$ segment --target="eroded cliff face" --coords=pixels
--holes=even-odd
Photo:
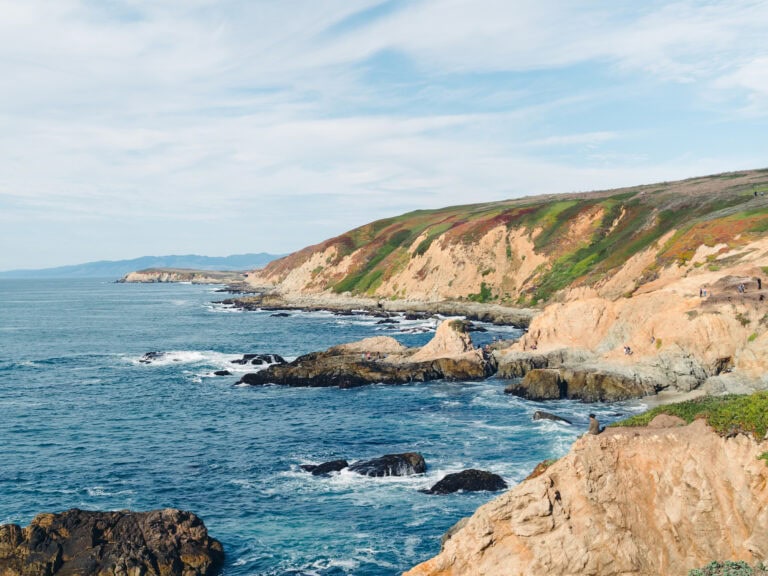
[[[753,562],[768,558],[768,466],[757,457],[768,449],[768,442],[759,443],[744,434],[725,439],[712,431],[701,419],[690,425],[666,428],[613,428],[597,436],[587,435],[576,441],[569,454],[534,478],[525,481],[502,496],[478,509],[446,542],[440,554],[405,573],[409,576],[505,576],[564,575],[635,576],[682,575],[715,559],[732,559]]]
[[[532,320],[527,334],[509,350],[512,354],[534,349],[539,353],[565,348],[581,348],[589,352],[593,363],[612,366],[616,370],[628,369],[658,374],[657,379],[682,390],[695,388],[710,377],[733,370],[759,386],[768,384],[768,286],[763,285],[768,278],[768,239],[750,243],[739,252],[725,251],[715,256],[703,248],[686,265],[674,265],[664,269],[658,278],[634,290],[637,276],[631,274],[647,255],[640,254],[609,279],[590,288],[574,288],[565,292],[561,301],[552,303]],[[632,353],[626,354],[625,345]]]

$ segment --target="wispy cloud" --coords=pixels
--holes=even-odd
[[[177,250],[222,253],[250,250],[290,251],[365,222],[405,210],[539,193],[602,188],[756,166],[768,151],[763,135],[768,114],[768,49],[761,30],[768,19],[768,4],[755,1],[602,2],[469,0],[288,0],[281,2],[186,0],[94,2],[90,0],[0,0],[0,125],[1,268],[49,265]],[[751,145],[747,154],[724,145],[730,132]]]

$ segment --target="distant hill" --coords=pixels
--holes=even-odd
[[[262,267],[281,256],[265,253],[243,254],[222,257],[213,257],[194,255],[147,256],[128,260],[110,261],[100,261],[52,268],[28,270],[24,269],[0,272],[0,278],[51,278],[91,278],[100,277],[119,278],[133,271],[149,268],[186,268],[198,270],[217,270],[221,271],[244,270],[250,270]]]

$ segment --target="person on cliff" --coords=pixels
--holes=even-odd
[[[600,427],[599,422],[594,414],[589,414],[589,425],[588,434],[597,435],[604,431],[605,427]]]

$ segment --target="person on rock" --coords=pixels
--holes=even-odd
[[[597,435],[604,431],[605,427],[600,427],[599,422],[594,414],[589,414],[589,425],[588,434]]]

